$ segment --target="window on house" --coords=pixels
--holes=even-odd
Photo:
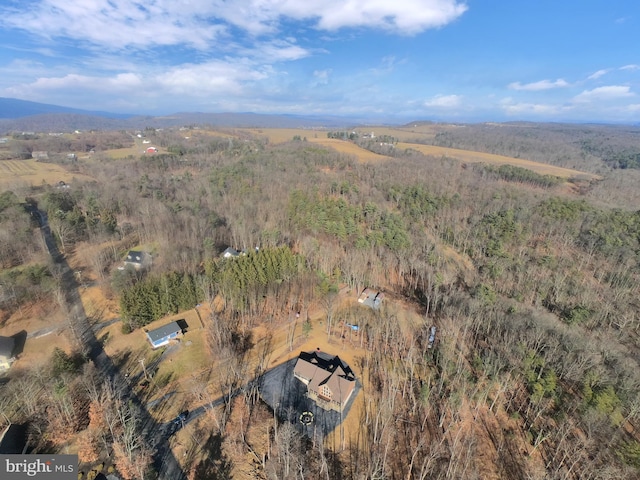
[[[331,391],[328,386],[324,385],[322,385],[321,390],[321,395],[326,398],[331,398]]]

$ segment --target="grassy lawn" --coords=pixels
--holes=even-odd
[[[166,355],[160,364],[157,372],[155,378],[165,378],[169,375],[172,382],[175,381],[179,382],[186,381],[202,372],[210,367],[212,362],[205,343],[204,333],[201,329],[187,332],[181,340],[177,350]]]

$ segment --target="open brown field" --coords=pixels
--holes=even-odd
[[[323,138],[319,138],[317,139],[310,139],[309,142],[329,147],[334,149],[341,153],[354,156],[361,162],[371,162],[384,161],[389,159],[389,157],[375,153],[360,147],[350,142],[337,139]]]
[[[496,165],[510,165],[528,169],[542,175],[551,175],[563,178],[581,177],[586,179],[593,180],[601,178],[594,174],[555,166],[523,159],[472,151],[443,147],[410,143],[403,143],[401,142],[397,144],[397,148],[404,149],[414,149],[426,155],[441,157],[444,156],[453,158],[470,163],[486,163]]]
[[[375,136],[381,136],[386,135],[391,136],[400,141],[410,142],[413,141],[431,141],[437,133],[463,127],[454,125],[442,124],[416,124],[400,127],[376,126],[355,128],[354,130],[360,134],[369,134],[373,132]]]
[[[51,163],[38,162],[32,159],[26,160],[0,160],[0,188],[7,188],[13,185],[37,186],[43,183],[54,184],[60,181],[67,183],[72,183],[74,179],[81,180],[92,180],[88,176],[67,171],[62,166]]]
[[[414,149],[426,155],[451,157],[467,163],[486,163],[494,165],[510,165],[528,169],[542,175],[546,174],[564,178],[580,177],[590,180],[599,179],[597,175],[576,170],[564,168],[528,160],[493,154],[406,142],[412,140],[425,140],[432,139],[438,132],[453,128],[465,128],[452,125],[432,125],[428,124],[400,128],[384,127],[359,128],[355,129],[359,134],[373,132],[377,136],[388,135],[404,141],[397,144],[397,148],[404,149]],[[270,143],[282,143],[290,141],[297,135],[311,143],[329,147],[346,154],[355,156],[360,162],[385,161],[388,157],[371,152],[350,142],[326,137],[326,131],[302,129],[246,129],[252,134],[268,138]]]
[[[130,147],[126,148],[114,149],[103,151],[107,156],[114,159],[118,159],[127,158],[131,156],[136,157],[144,155],[144,147],[151,146],[151,144],[143,146],[141,145],[137,145]]]
[[[351,129],[361,135],[373,132],[376,136],[389,135],[401,141],[430,140],[434,138],[437,133],[457,128],[464,128],[453,125],[429,124],[422,125],[412,125],[404,127],[373,126],[369,127],[359,127]],[[237,129],[240,131],[245,131],[254,135],[268,138],[270,143],[276,144],[291,141],[295,135],[313,142],[323,139],[327,139],[327,132],[334,129],[275,128],[263,128],[261,129]]]
[[[371,152],[356,145],[350,142],[337,139],[327,138],[327,130],[295,129],[247,129],[245,130],[255,135],[268,138],[269,142],[273,144],[284,143],[293,140],[294,136],[298,136],[302,138],[306,138],[307,142],[332,148],[341,153],[355,156],[359,161],[364,162],[380,161],[388,159],[388,157]]]
[[[245,131],[253,135],[260,137],[268,138],[269,142],[273,144],[285,143],[293,140],[294,136],[305,138],[309,141],[316,139],[327,138],[327,130],[316,130],[297,128],[261,128],[259,129],[237,129],[237,131]]]

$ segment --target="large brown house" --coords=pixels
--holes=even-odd
[[[307,386],[307,396],[315,401],[318,406],[326,410],[343,411],[351,396],[356,386],[355,377],[350,367],[337,356],[333,356],[319,351],[313,352],[301,352],[294,368],[294,376]]]

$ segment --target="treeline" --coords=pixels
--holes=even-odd
[[[6,306],[7,305],[16,306],[24,304],[25,302],[36,301],[47,297],[56,289],[58,282],[53,276],[48,265],[38,264],[34,264],[0,271],[0,305]]]
[[[386,247],[395,252],[408,248],[410,244],[410,239],[402,218],[397,214],[378,207],[375,203],[369,202],[363,206],[351,205],[343,198],[336,198],[321,196],[318,192],[310,194],[300,191],[295,191],[290,194],[289,209],[289,220],[296,229],[305,230],[315,234],[325,234],[356,248]]]
[[[564,182],[562,178],[547,174],[542,175],[527,169],[520,167],[508,165],[502,165],[499,167],[488,165],[483,165],[484,170],[489,173],[494,175],[498,178],[512,182],[526,183],[542,187],[549,188]]]
[[[128,288],[123,291],[120,297],[120,310],[123,323],[123,330],[128,331],[145,325],[164,316],[193,308],[202,298],[202,292],[197,290],[194,275],[187,273],[182,274],[174,272],[160,275],[150,276]]]
[[[205,298],[210,298],[219,293],[226,302],[229,309],[236,312],[255,312],[266,296],[277,296],[279,289],[288,286],[290,281],[305,269],[305,263],[302,257],[293,253],[287,246],[274,248],[266,248],[226,259],[208,259],[205,263],[204,271],[197,274],[173,272],[149,276],[124,289],[120,296],[120,310],[125,332],[140,327],[165,316],[193,308]]]
[[[640,149],[635,142],[625,142],[623,143],[619,141],[613,144],[600,138],[596,139],[584,139],[579,143],[584,152],[601,157],[603,161],[613,168],[626,169],[636,169],[640,168]]]
[[[424,185],[418,184],[409,186],[393,186],[388,188],[388,195],[396,204],[400,209],[404,216],[409,218],[413,221],[420,221],[424,222],[427,218],[433,218],[436,211],[446,205],[450,203],[451,200],[445,197],[439,197],[430,192]]]
[[[85,132],[77,134],[67,134],[59,136],[54,136],[43,134],[36,134],[31,136],[15,135],[11,145],[12,150],[17,154],[21,155],[25,158],[31,158],[31,152],[36,151],[46,151],[52,153],[87,152],[131,147],[134,143],[130,135],[123,131],[97,131],[95,132]],[[61,131],[68,128],[62,127]]]
[[[353,131],[329,131],[331,132],[327,132],[327,138],[346,140],[356,140],[359,136],[357,132]]]
[[[499,125],[482,124],[466,125],[462,128],[452,128],[437,133],[431,143],[440,146],[486,152],[531,160],[584,171],[601,172],[614,168],[634,168],[639,152],[637,142],[639,128],[626,126],[611,126],[540,124],[531,123],[519,124],[512,123]]]
[[[37,223],[24,203],[11,191],[0,192],[0,268],[8,268],[27,263],[36,257],[41,250],[39,234],[36,229]]]
[[[243,312],[251,311],[255,312],[266,296],[277,296],[279,288],[288,287],[291,281],[306,269],[305,260],[301,255],[294,254],[288,246],[282,246],[273,248],[264,248],[231,258],[211,260],[206,263],[206,277],[210,283],[208,287],[222,295],[232,310]]]
[[[633,325],[633,329],[640,327],[640,319],[628,309],[632,302],[640,264],[640,213],[617,210],[601,210],[582,201],[553,197],[544,200],[532,209],[523,207],[503,209],[482,215],[473,226],[477,238],[466,249],[481,275],[483,284],[478,298],[497,300],[501,295],[530,305],[543,307],[567,324],[591,328],[605,328],[614,325]],[[559,245],[571,255],[559,252],[553,245]]]

